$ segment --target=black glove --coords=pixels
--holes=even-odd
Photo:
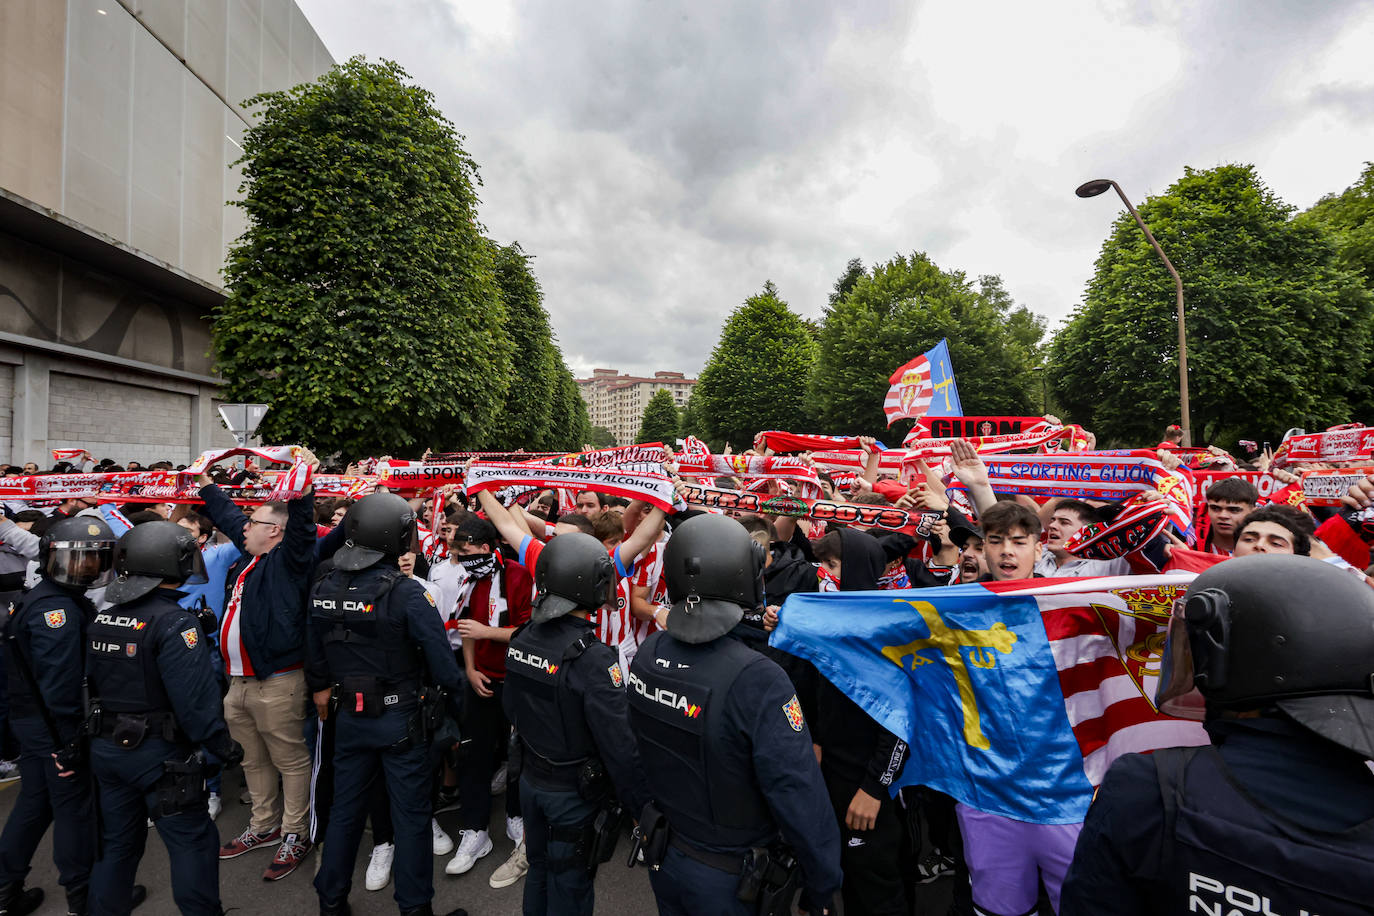
[[[232,766],[241,762],[244,756],[244,752],[242,746],[231,738],[227,732],[221,732],[205,743],[205,749],[218,758],[222,766]]]

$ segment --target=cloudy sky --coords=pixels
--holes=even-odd
[[[945,0],[835,3],[822,0],[604,0],[296,0],[338,61],[356,54],[395,59],[435,95],[481,168],[482,221],[496,240],[518,240],[530,254],[566,358],[576,373],[602,366],[637,372],[701,369],[725,315],[772,278],[796,312],[818,318],[836,278],[853,256],[869,264],[917,249],[968,275],[999,273],[1016,299],[1058,325],[1078,301],[1118,205],[1110,197],[1079,201],[1072,190],[1089,177],[1114,177],[1136,201],[1165,189],[1188,167],[1251,162],[1282,199],[1301,208],[1352,183],[1374,152],[1374,3],[1249,1],[1193,3]]]

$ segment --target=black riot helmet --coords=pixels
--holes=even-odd
[[[593,536],[580,532],[569,532],[555,537],[543,548],[536,563],[535,578],[537,591],[530,616],[533,623],[540,623],[579,610],[594,611],[615,600],[616,571],[604,545]]]
[[[46,529],[39,541],[38,558],[40,568],[45,577],[58,585],[82,590],[107,584],[114,576],[114,560],[115,536],[104,520],[96,516],[79,515],[59,519]]]
[[[346,571],[358,571],[373,565],[385,557],[396,557],[414,549],[417,532],[417,514],[407,501],[392,493],[373,493],[363,498],[349,508],[343,522],[348,538],[346,544],[334,554],[334,566]]]
[[[671,607],[666,623],[669,635],[685,643],[704,643],[725,635],[740,622],[746,609],[755,610],[764,603],[762,575],[765,564],[764,549],[737,520],[721,515],[707,514],[691,518],[675,529],[664,552],[664,570]]]
[[[1374,590],[1352,574],[1310,557],[1264,554],[1231,559],[1206,570],[1193,581],[1170,623],[1156,700],[1163,712],[1179,715],[1188,712],[1188,696],[1194,686],[1206,702],[1207,714],[1275,706],[1306,728],[1369,759],[1374,759]]]
[[[115,562],[118,578],[106,588],[105,597],[114,604],[127,603],[148,594],[161,585],[204,584],[207,580],[200,549],[195,535],[185,527],[169,521],[151,521],[136,526],[123,534],[116,545]]]

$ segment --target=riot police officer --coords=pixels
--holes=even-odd
[[[385,780],[394,826],[394,897],[403,916],[431,916],[433,892],[429,737],[442,713],[440,686],[456,699],[464,685],[432,598],[418,582],[400,572],[396,558],[411,549],[416,537],[416,514],[406,501],[393,494],[377,492],[352,505],[343,522],[349,540],[334,556],[334,569],[317,582],[311,593],[306,676],[322,719],[335,714],[334,793],[320,870],[315,880],[322,916],[344,916],[371,785],[379,775]],[[448,916],[465,916],[466,910],[456,909]]]
[[[642,770],[629,725],[623,674],[616,651],[598,640],[591,616],[615,601],[616,570],[603,545],[590,535],[578,532],[559,535],[541,552],[535,568],[536,592],[530,623],[514,632],[507,651],[504,708],[520,739],[520,796],[529,869],[524,883],[524,916],[576,916],[593,912],[596,864],[610,857],[620,829],[620,809],[616,796],[637,813],[647,799]]]
[[[841,883],[839,836],[798,699],[781,667],[728,635],[748,610],[763,607],[763,549],[735,519],[703,514],[679,526],[665,549],[664,569],[671,606],[664,631],[651,635],[642,645],[628,676],[630,716],[653,799],[643,810],[638,827],[660,915],[786,913],[800,877],[811,912],[820,913]],[[801,865],[798,877],[791,856]]]
[[[1366,762],[1374,757],[1374,593],[1360,579],[1319,560],[1293,555],[1253,555],[1220,563],[1195,578],[1170,624],[1158,694],[1162,710],[1177,713],[1203,709],[1211,746],[1125,755],[1113,763],[1087,816],[1062,892],[1061,916],[1256,912],[1332,916],[1374,913],[1374,775]]]
[[[230,738],[222,713],[220,685],[209,644],[196,616],[177,603],[183,596],[177,587],[205,581],[204,568],[195,535],[173,522],[158,521],[139,524],[120,537],[116,551],[117,578],[105,591],[113,606],[96,614],[87,631],[87,678],[93,706],[90,757],[99,790],[103,851],[91,875],[90,912],[96,915],[125,916],[131,909],[134,876],[147,839],[146,818],[152,818],[168,852],[174,902],[181,913],[216,916],[222,913],[218,889],[218,835],[207,811],[205,750],[230,766],[242,759],[242,748]]]
[[[58,520],[39,538],[39,583],[8,607],[4,644],[10,708],[10,723],[21,746],[19,796],[0,837],[0,913],[21,916],[35,910],[44,898],[42,889],[23,889],[22,882],[38,844],[50,823],[54,824],[53,857],[72,912],[83,912],[94,854],[94,837],[89,828],[93,814],[89,779],[78,749],[84,715],[82,692],[85,629],[95,610],[83,591],[106,584],[112,578],[115,536],[99,517],[78,516]]]

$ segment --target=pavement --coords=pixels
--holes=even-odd
[[[220,891],[224,908],[235,916],[270,914],[310,916],[318,911],[318,900],[312,882],[319,859],[317,849],[295,873],[277,882],[264,882],[260,876],[275,850],[275,844],[270,851],[256,851],[220,863]],[[500,890],[489,887],[488,878],[509,856],[514,846],[505,835],[503,804],[495,799],[490,833],[495,848],[466,875],[451,877],[442,871],[450,856],[434,858],[435,913],[442,916],[460,905],[473,916],[519,916],[524,881]],[[630,846],[623,840],[614,857],[599,870],[596,882],[596,911],[608,914],[652,914],[656,912],[645,869],[624,867]],[[136,880],[150,890],[148,900],[135,911],[139,916],[174,916],[178,913],[171,895],[168,857],[156,830],[152,828]],[[358,856],[350,902],[355,916],[397,913],[392,884],[378,893],[364,890],[364,875],[371,847],[370,835],[365,831]],[[65,900],[52,862],[50,829],[36,852],[26,885],[42,887],[48,895],[36,916],[65,916]],[[238,802],[243,787],[240,769],[224,773],[224,808],[216,824],[222,839],[233,838],[248,825],[249,807]],[[945,916],[950,902],[950,878],[919,888],[913,916]],[[0,818],[7,819],[21,784],[17,781],[0,786]],[[438,821],[457,840],[456,812],[440,812]]]

